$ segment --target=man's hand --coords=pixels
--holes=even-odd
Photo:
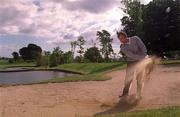
[[[149,55],[146,55],[145,57],[146,59],[149,58]]]

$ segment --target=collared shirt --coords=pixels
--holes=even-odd
[[[120,49],[121,47],[121,51],[127,56],[127,61],[138,61],[144,58],[147,54],[147,50],[144,44],[141,39],[137,36],[135,36],[127,38],[129,39],[129,42],[124,44],[121,44]]]

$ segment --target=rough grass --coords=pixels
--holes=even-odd
[[[52,79],[39,82],[35,83],[20,84],[6,85],[0,85],[0,87],[6,87],[10,86],[25,85],[40,84],[54,83],[58,83],[71,82],[87,81],[105,81],[111,79],[111,77],[101,74],[89,74],[85,75],[77,75],[69,76],[61,78],[52,78]]]
[[[59,65],[57,68],[75,71],[81,72],[87,74],[91,74],[103,72],[114,69],[115,68],[120,68],[126,63],[120,62],[116,63],[75,63],[67,64]]]
[[[165,65],[178,64],[180,64],[180,60],[162,60],[160,63],[160,64]]]
[[[106,80],[111,79],[110,77],[106,76],[105,77],[105,73],[116,70],[118,70],[122,69],[126,67],[126,63],[124,62],[118,62],[114,63],[76,63],[64,64],[57,66],[59,67],[48,68],[48,69],[52,69],[63,70],[75,72],[80,73],[85,75],[76,75],[60,78],[54,78],[46,81],[40,82],[38,82],[38,84],[48,83],[56,83],[69,82],[86,81],[102,81]],[[36,64],[32,63],[18,63],[10,64],[6,61],[0,61],[0,69],[3,69],[9,67],[32,67]],[[161,61],[161,63],[159,64],[165,65],[176,64],[180,64],[180,60],[164,60],[166,61]],[[34,67],[34,69],[42,69],[46,70],[47,68],[43,67]],[[31,84],[37,84],[37,83],[28,83]]]
[[[19,62],[17,63],[10,63],[6,60],[0,60],[0,69],[3,69],[11,67],[34,67],[35,65],[35,63]]]
[[[147,110],[136,112],[120,113],[106,115],[94,116],[97,117],[180,117],[180,107],[165,107],[167,108],[155,109]]]
[[[124,67],[124,63],[70,63],[72,64],[67,64],[59,65],[58,67],[50,68],[51,69],[61,70],[65,70],[74,72],[83,73],[83,75],[77,75],[69,76],[61,78],[53,78],[49,80],[44,81],[35,83],[31,83],[25,84],[23,85],[37,84],[54,83],[72,82],[83,81],[103,81],[111,79],[110,77],[105,75],[105,73],[116,69],[120,69]],[[37,67],[33,69],[35,69],[39,70],[42,69],[46,70],[47,69],[42,67],[38,68]],[[15,86],[20,84],[15,84],[17,85],[11,85],[11,86]],[[10,85],[0,85],[3,86],[8,86]],[[19,66],[18,64],[17,66]]]

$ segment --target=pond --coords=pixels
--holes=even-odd
[[[59,71],[21,71],[19,72],[0,72],[0,85],[11,84],[19,84],[34,83],[42,81],[51,79],[57,77],[62,77],[74,75],[72,73],[68,73]]]

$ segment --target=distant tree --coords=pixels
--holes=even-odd
[[[81,61],[82,62],[84,50],[84,47],[83,47],[86,41],[85,41],[83,36],[79,36],[77,42],[78,47],[79,45],[79,50],[77,51],[80,55]]]
[[[55,47],[52,53],[52,54],[56,56],[57,60],[58,65],[59,64],[63,64],[64,62],[64,55],[63,57],[64,53],[60,48],[61,47]]]
[[[101,44],[102,47],[100,51],[101,51],[103,56],[104,56],[106,62],[110,61],[109,60],[109,56],[112,52],[113,53],[112,45],[112,41],[113,39],[111,37],[110,33],[108,31],[104,30],[100,31],[97,31],[96,37],[97,35],[97,40],[99,40]]]
[[[78,45],[77,41],[74,41],[70,42],[71,46],[71,50],[73,54],[73,59],[74,57],[74,56],[76,49],[77,43]]]
[[[82,62],[81,57],[80,56],[76,56],[75,58],[75,62],[79,62],[78,63]]]
[[[66,52],[64,54],[64,63],[69,63],[73,62],[73,53],[70,51]]]
[[[92,48],[88,48],[85,53],[84,56],[84,58],[89,60],[91,62],[100,62],[102,60],[102,56],[101,56],[100,52],[97,47],[90,47]]]
[[[41,47],[36,45],[37,44],[30,44],[26,47],[30,50],[30,53],[28,54],[30,54],[32,59],[36,59],[39,55],[40,53],[41,55],[42,51]]]
[[[32,58],[30,54],[29,55],[30,51],[27,47],[24,47],[20,49],[19,52],[23,60],[31,60]]]
[[[36,66],[42,66],[42,57],[41,53],[39,53],[36,58]]]
[[[49,65],[49,60],[50,56],[44,55],[43,57],[42,55],[41,62],[41,66],[48,67]]]
[[[57,57],[53,52],[50,56],[49,65],[50,67],[54,67],[58,65],[58,61]]]
[[[12,54],[13,58],[15,61],[19,58],[19,54],[17,52],[13,52]]]
[[[125,8],[123,9],[124,11],[127,15],[122,18],[121,20],[122,24],[124,27],[124,31],[130,36],[138,35],[139,36],[142,38],[143,34],[144,34],[142,30],[142,17],[144,5],[140,3],[140,0],[122,0],[121,2],[124,4]]]
[[[44,55],[46,56],[50,56],[51,54],[51,52],[49,51],[44,51]]]
[[[20,55],[21,55],[24,60],[30,60],[37,59],[37,58],[39,55],[40,53],[41,55],[42,51],[41,47],[34,44],[30,44],[26,47],[24,47],[19,50]]]

